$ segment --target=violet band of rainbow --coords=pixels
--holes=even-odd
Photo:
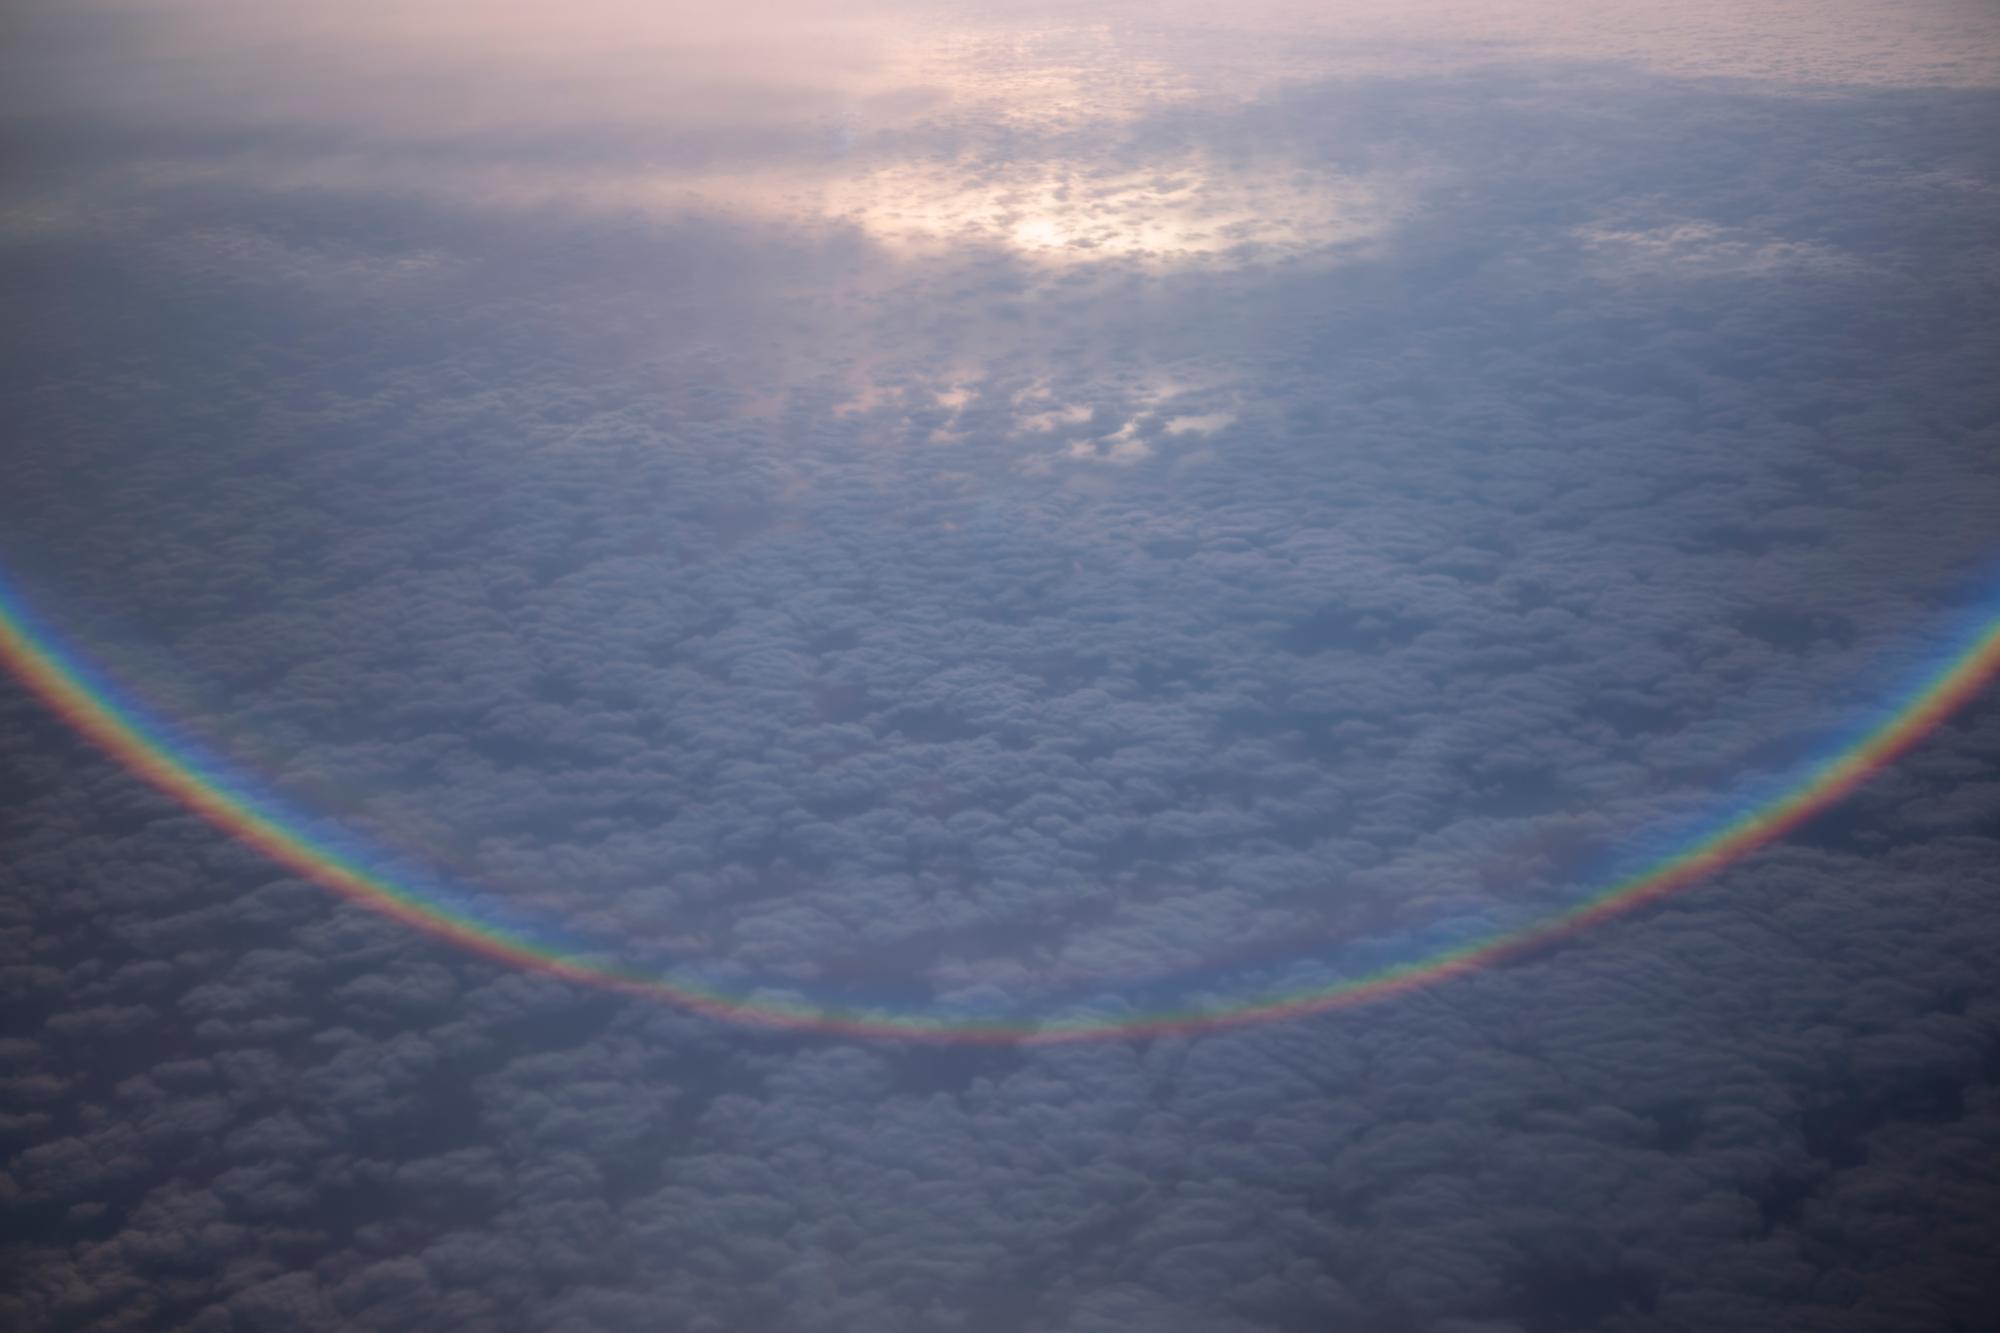
[[[539,941],[365,864],[359,855],[306,828],[304,818],[249,790],[243,780],[155,719],[46,626],[4,575],[0,575],[0,662],[67,722],[139,777],[271,860],[349,900],[465,950],[502,963],[610,990],[663,1000],[720,1019],[772,1028],[887,1039],[996,1044],[1047,1043],[1191,1033],[1318,1013],[1387,997],[1479,969],[1659,899],[1708,876],[1822,813],[1910,748],[2000,674],[2000,613],[1989,604],[1981,618],[1836,750],[1805,768],[1778,795],[1706,827],[1674,851],[1596,889],[1574,905],[1515,930],[1316,986],[1249,999],[1138,1014],[991,1018],[833,1005],[723,989],[610,964]]]

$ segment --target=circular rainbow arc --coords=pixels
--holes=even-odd
[[[0,575],[0,662],[66,721],[140,777],[222,830],[273,860],[356,903],[487,958],[582,983],[664,1000],[713,1017],[769,1027],[881,1038],[982,1043],[1046,1043],[1195,1032],[1326,1011],[1389,996],[1478,969],[1673,893],[1791,831],[1834,804],[1911,747],[2000,673],[2000,615],[1991,614],[1891,704],[1882,717],[1780,794],[1531,926],[1308,989],[1205,1008],[1185,1008],[1124,1017],[1073,1016],[1030,1022],[818,1005],[802,1000],[741,994],[597,961],[544,943],[427,895],[296,825],[300,822],[153,719],[40,621],[22,596]]]

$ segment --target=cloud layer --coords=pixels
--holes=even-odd
[[[738,986],[996,1008],[1127,1006],[1353,965],[1535,920],[1614,863],[1812,751],[1928,654],[1990,559],[2000,488],[1993,435],[1994,105],[1969,55],[1933,68],[1909,53],[1965,16],[1939,5],[1892,59],[1830,24],[1803,82],[1635,27],[1474,63],[1460,45],[1348,65],[1274,22],[1204,48],[1179,21],[847,27],[848,44],[741,61],[742,33],[674,54],[713,77],[648,108],[633,71],[522,19],[454,67],[422,32],[280,30],[268,69],[205,37],[219,7],[66,30],[6,130],[23,149],[3,217],[9,420],[3,559],[55,620],[152,703],[308,810],[628,959]],[[1890,1328],[1972,1319],[1994,1199],[1996,715],[1981,703],[1837,813],[1658,911],[1433,993],[1267,1031],[1064,1050],[934,1051],[760,1035],[490,967],[327,899],[111,771],[16,692],[0,714],[7,763],[6,1318],[22,1327],[1094,1330]],[[240,79],[250,112],[156,74],[79,96],[133,49],[181,50]],[[412,71],[456,72],[458,116],[416,117]],[[588,68],[609,70],[602,99],[550,109]],[[354,74],[374,41],[395,53],[373,98]]]

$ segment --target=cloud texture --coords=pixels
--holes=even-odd
[[[619,61],[586,24],[553,43],[527,16],[454,64],[429,29],[279,27],[256,66],[194,5],[154,19],[111,7],[23,28],[51,57],[5,126],[18,160],[0,215],[9,458],[0,556],[51,618],[157,708],[305,809],[637,966],[683,968],[727,988],[1024,1012],[1279,985],[1518,926],[1808,754],[1918,665],[1982,587],[2000,512],[1993,385],[1994,94],[1978,60],[1861,59],[1853,32],[1813,28],[1810,72],[1692,62],[1690,42],[1629,25],[1618,44],[1353,46],[1266,13],[1204,44],[1188,16],[855,21],[825,54],[637,28]],[[933,1050],[761,1034],[491,966],[328,899],[115,772],[18,691],[4,697],[7,1320],[31,1328],[1423,1330],[1972,1328],[1999,1184],[1994,916],[2000,715],[1979,701],[1840,811],[1657,910],[1433,992],[1265,1031],[1051,1050]],[[157,73],[85,94],[144,50],[225,71],[254,115]],[[707,70],[702,92],[645,102],[646,73]],[[1972,21],[1937,5],[1908,41]],[[598,69],[601,99],[555,97]],[[377,97],[355,72],[386,51]]]

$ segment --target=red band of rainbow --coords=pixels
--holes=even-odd
[[[1258,998],[1130,1015],[1072,1014],[1031,1021],[830,1005],[761,993],[739,994],[668,975],[640,972],[549,945],[365,865],[359,853],[341,849],[174,734],[81,658],[38,618],[17,591],[0,575],[0,661],[60,716],[140,777],[222,830],[304,877],[377,912],[494,961],[611,990],[665,1000],[708,1016],[760,1026],[878,1038],[995,1044],[1060,1042],[1198,1032],[1331,1010],[1394,995],[1483,967],[1669,895],[1782,836],[1830,807],[1902,754],[2000,674],[2000,614],[1989,613],[1884,708],[1877,719],[1831,755],[1807,768],[1782,793],[1687,840],[1679,849],[1603,886],[1570,907],[1526,927],[1324,984]]]

